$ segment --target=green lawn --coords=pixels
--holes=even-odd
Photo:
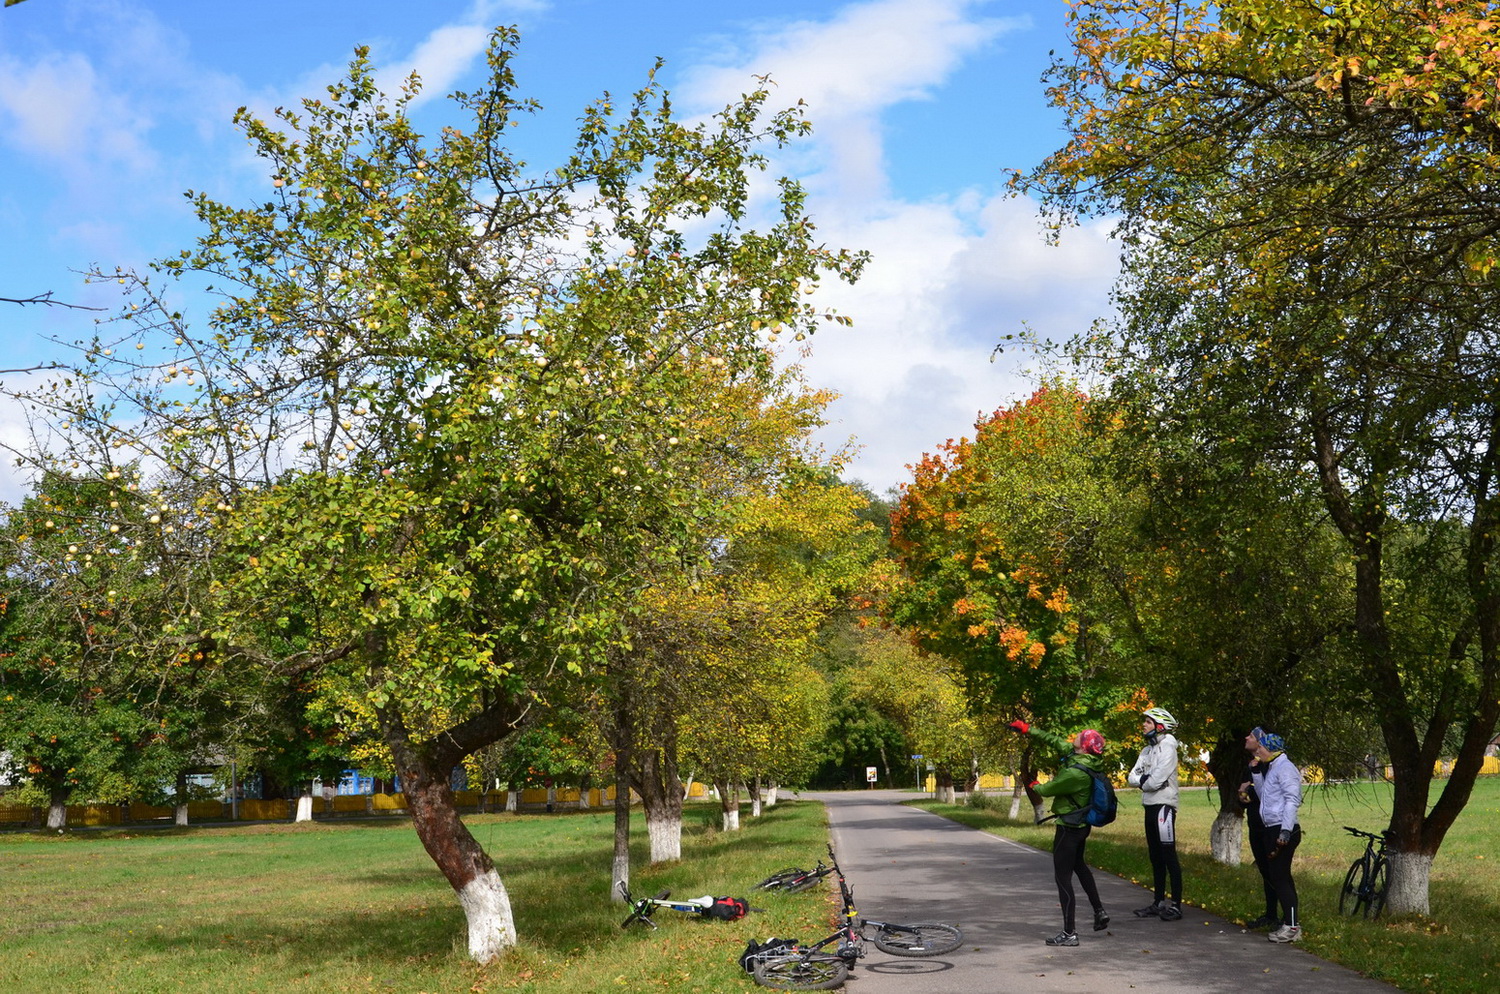
[[[1303,945],[1314,953],[1412,992],[1435,991],[1444,994],[1490,993],[1500,982],[1500,778],[1480,780],[1465,811],[1447,837],[1432,870],[1431,917],[1373,923],[1342,918],[1336,913],[1338,892],[1349,863],[1362,852],[1363,842],[1341,831],[1345,824],[1375,832],[1387,826],[1390,807],[1390,785],[1366,783],[1307,788],[1300,819],[1305,833],[1295,864],[1304,933]],[[1227,868],[1209,856],[1209,830],[1215,815],[1216,795],[1200,790],[1185,792],[1179,813],[1178,844],[1183,866],[1185,901],[1235,920],[1249,920],[1262,912],[1260,883],[1245,845],[1243,866]],[[1094,832],[1088,846],[1089,863],[1150,887],[1151,877],[1137,792],[1123,791],[1119,820]],[[1008,810],[1008,795],[996,810],[922,802],[924,807],[976,827],[1044,849],[1050,849],[1053,827],[1011,823],[1000,816]]]
[[[719,923],[663,911],[659,931],[619,928],[625,910],[607,899],[613,830],[610,812],[473,816],[467,821],[495,858],[512,897],[523,948],[493,967],[477,967],[466,958],[463,918],[455,897],[405,821],[0,835],[0,992],[48,992],[433,992],[531,991],[566,994],[604,990],[682,992],[755,988],[735,962],[747,939],[775,934],[818,938],[829,931],[830,906],[811,895],[756,897],[751,903],[767,909],[737,923]],[[678,897],[713,893],[749,897],[749,885],[786,864],[810,865],[822,852],[828,834],[821,804],[784,802],[735,833],[719,833],[717,806],[693,806],[688,810],[681,863],[646,869],[644,843],[634,854],[634,890],[647,894],[669,886]]]

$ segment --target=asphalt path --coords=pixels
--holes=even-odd
[[[1112,921],[1106,930],[1094,933],[1088,901],[1079,889],[1079,947],[1047,947],[1043,940],[1059,931],[1062,924],[1050,853],[993,836],[899,802],[922,795],[890,791],[799,794],[827,805],[834,848],[864,917],[900,922],[937,921],[961,926],[966,941],[959,951],[932,959],[891,957],[868,943],[868,953],[851,973],[844,990],[858,994],[967,994],[1148,991],[1154,994],[1217,994],[1221,992],[1263,992],[1273,994],[1391,994],[1395,988],[1315,957],[1295,944],[1270,944],[1264,932],[1249,932],[1232,922],[1184,905],[1184,919],[1174,922],[1135,918],[1130,910],[1151,903],[1151,892],[1124,879],[1094,870],[1100,893]],[[1191,900],[1191,878],[1184,885]]]

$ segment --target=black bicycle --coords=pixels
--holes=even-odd
[[[1349,867],[1339,896],[1339,914],[1361,915],[1367,918],[1378,918],[1385,905],[1388,885],[1388,862],[1386,854],[1391,834],[1388,830],[1377,835],[1346,826],[1344,830],[1352,835],[1366,839],[1365,850]]]
[[[754,885],[752,889],[767,890],[779,890],[791,893],[802,892],[814,886],[825,877],[833,872],[833,868],[820,860],[813,870],[792,867],[780,870]]]
[[[830,872],[837,874],[843,903],[843,923],[838,931],[815,943],[774,950],[752,958],[752,973],[757,983],[767,987],[792,990],[818,990],[839,987],[847,977],[849,971],[863,954],[867,936],[881,951],[894,955],[914,957],[930,957],[953,951],[962,944],[963,934],[956,926],[940,923],[894,923],[860,917],[856,909],[853,892],[837,863],[833,850],[829,845]],[[833,953],[823,951],[833,946]]]

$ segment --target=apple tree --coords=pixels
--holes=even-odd
[[[461,900],[472,958],[490,962],[517,941],[509,895],[490,858],[457,816],[448,779],[465,758],[505,737],[543,697],[564,698],[625,646],[643,587],[711,559],[721,504],[709,476],[722,440],[699,431],[718,392],[702,385],[763,383],[775,375],[772,342],[808,335],[824,319],[803,296],[824,276],[854,279],[863,259],[821,247],[795,182],[758,183],[769,149],[807,132],[801,111],[768,112],[763,88],[698,124],[681,123],[655,78],[624,101],[606,97],[584,111],[575,148],[554,170],[531,169],[508,150],[509,133],[534,107],[514,93],[512,31],[495,32],[480,88],[451,96],[452,121],[429,141],[410,116],[420,80],[387,97],[363,49],[326,95],[277,112],[274,124],[243,110],[236,118],[269,173],[264,200],[240,208],[192,194],[204,232],[195,246],[143,273],[100,273],[130,286],[132,301],[113,337],[89,344],[73,390],[43,397],[70,422],[107,426],[110,446],[72,454],[64,432],[49,453],[99,469],[119,450],[198,487],[173,518],[214,536],[213,598],[172,632],[242,666],[288,678],[320,671],[361,689],[401,778],[418,836]],[[172,304],[174,285],[213,301],[202,318]]]

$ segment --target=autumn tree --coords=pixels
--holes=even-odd
[[[513,93],[513,32],[495,32],[487,76],[478,90],[452,95],[458,121],[428,143],[407,114],[420,80],[386,97],[363,50],[324,96],[278,112],[275,126],[243,110],[236,119],[270,174],[264,201],[238,208],[197,193],[191,200],[205,231],[196,246],[142,274],[106,272],[134,293],[115,337],[88,344],[72,383],[34,395],[68,422],[110,432],[108,447],[85,449],[76,433],[58,438],[48,454],[103,473],[121,451],[199,484],[195,495],[161,520],[210,532],[222,563],[215,599],[171,632],[248,666],[288,677],[331,671],[362,687],[407,796],[417,834],[465,908],[470,956],[489,962],[517,941],[509,896],[491,860],[458,817],[448,782],[463,758],[505,737],[541,694],[556,695],[606,662],[642,585],[707,554],[717,502],[702,473],[720,440],[695,432],[715,394],[696,389],[705,378],[748,384],[774,375],[770,340],[809,334],[820,320],[802,296],[825,274],[853,278],[861,260],[820,247],[795,183],[779,181],[766,227],[750,231],[752,176],[765,167],[765,150],[808,130],[799,112],[767,113],[762,89],[697,125],[681,124],[655,81],[619,104],[607,97],[584,111],[574,152],[552,172],[528,169],[508,152],[508,133],[533,107]],[[174,283],[213,294],[213,310],[196,322],[168,300]]]
[[[1114,213],[1140,283],[1160,290],[1144,308],[1126,299],[1117,347],[1106,348],[1104,366],[1143,417],[1192,422],[1199,437],[1247,466],[1263,463],[1312,481],[1351,566],[1344,624],[1395,778],[1391,910],[1427,912],[1430,863],[1469,796],[1500,712],[1500,605],[1494,577],[1500,452],[1494,306],[1500,207],[1494,178],[1495,26],[1488,4],[1344,1],[1330,5],[1290,5],[1259,0],[1215,4],[1108,0],[1073,7],[1074,49],[1054,67],[1052,98],[1067,113],[1071,139],[1022,185],[1043,196],[1061,217]],[[1431,797],[1434,764],[1452,742],[1455,765],[1435,801]],[[1457,608],[1443,620],[1438,603]]]
[[[973,708],[992,722],[1022,715],[1052,727],[1103,723],[1123,695],[1099,664],[1088,601],[1077,596],[1090,577],[1090,555],[1109,502],[1079,466],[1083,398],[1075,389],[1045,388],[1029,399],[979,421],[974,439],[953,440],[921,461],[893,518],[893,545],[906,579],[889,597],[888,613],[893,623],[911,632],[917,645],[959,665]],[[1022,775],[1028,780],[1033,770],[1029,751],[1022,756]]]

